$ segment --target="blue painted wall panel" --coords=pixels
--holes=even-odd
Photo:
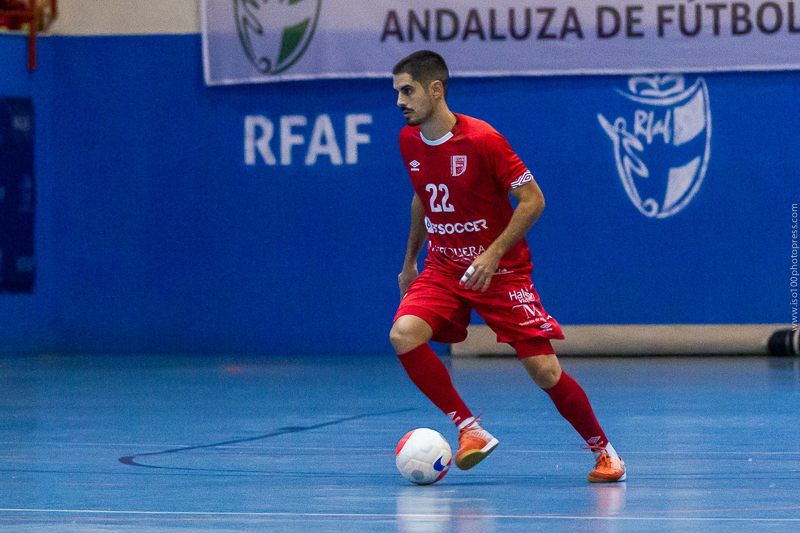
[[[0,98],[0,187],[0,293],[32,293],[35,282],[34,227],[35,215],[35,176],[33,164],[34,130],[34,113],[31,98]]]
[[[0,96],[31,96],[36,109],[37,225],[37,286],[33,296],[0,296],[0,313],[8,325],[0,335],[5,351],[134,352],[391,353],[387,334],[398,300],[396,278],[405,250],[411,189],[397,149],[397,135],[403,124],[389,80],[341,80],[206,88],[202,83],[199,36],[53,37],[40,39],[39,70],[25,71],[23,39],[0,37]],[[667,323],[767,323],[788,321],[788,261],[790,257],[790,206],[799,198],[800,132],[798,73],[706,74],[712,128],[710,160],[701,188],[681,212],[664,219],[645,218],[633,205],[617,172],[611,139],[598,122],[598,115],[632,117],[636,108],[618,94],[628,86],[628,77],[453,79],[450,94],[451,109],[488,120],[504,134],[533,172],[545,194],[548,208],[529,236],[534,253],[534,280],[548,311],[564,324]],[[321,115],[329,116],[336,144],[345,155],[347,115],[371,115],[371,123],[357,126],[371,141],[357,145],[358,163],[336,165],[323,153],[312,166],[304,163],[315,124]],[[254,166],[245,163],[245,117],[261,116],[276,127],[270,148],[278,163],[268,166],[258,153]],[[292,165],[281,165],[280,121],[289,116],[304,116],[308,124],[291,129],[304,142],[291,148]],[[687,86],[698,76],[686,75]]]

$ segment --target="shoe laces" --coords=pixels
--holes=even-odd
[[[490,440],[492,437],[489,433],[478,424],[476,423],[481,420],[477,417],[473,422],[461,429],[459,433],[459,443],[464,438],[475,438],[482,439],[486,441]]]
[[[610,468],[608,469],[615,467],[614,462],[610,455],[604,451],[598,458],[596,464],[596,468]]]
[[[481,417],[483,413],[483,410],[478,416],[473,418],[473,419],[470,423],[463,427],[459,430],[459,434],[463,434],[466,431],[477,429],[482,429],[479,424],[476,424],[481,420],[480,416]],[[473,427],[473,426],[477,425],[477,428]]]
[[[599,454],[596,460],[596,468],[612,468],[616,467],[615,461],[607,451],[604,446],[590,445],[582,446],[582,449],[587,449]]]
[[[482,429],[479,424],[476,424],[482,419],[478,418],[473,418],[475,419],[468,424],[460,429],[459,434],[463,434],[470,431]]]

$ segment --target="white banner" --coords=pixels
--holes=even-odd
[[[800,1],[768,1],[754,0],[734,2],[689,0],[677,3],[652,0],[503,0],[479,2],[472,0],[307,0],[202,0],[203,55],[206,84],[213,85],[307,79],[388,77],[395,62],[418,49],[431,49],[445,56],[453,76],[559,75],[568,74],[618,74],[800,69]]]

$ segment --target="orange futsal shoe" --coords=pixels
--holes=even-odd
[[[458,468],[462,470],[467,470],[472,468],[488,456],[498,445],[499,441],[477,424],[478,418],[460,430],[459,438],[459,450],[455,457],[455,463]]]
[[[617,456],[613,457],[603,448],[592,450],[600,453],[597,459],[595,468],[588,476],[588,481],[595,483],[620,482],[626,480],[626,470],[624,461]]]

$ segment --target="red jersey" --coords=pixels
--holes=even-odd
[[[508,191],[532,180],[532,175],[501,134],[486,122],[456,113],[457,122],[450,132],[439,140],[428,140],[422,136],[419,127],[405,126],[400,133],[400,151],[408,170],[415,191],[422,201],[425,213],[425,224],[428,234],[428,256],[424,267],[444,271],[460,277],[477,256],[484,252],[507,226],[513,213]],[[500,259],[497,274],[511,272],[531,274],[532,269],[530,250],[524,237]]]

